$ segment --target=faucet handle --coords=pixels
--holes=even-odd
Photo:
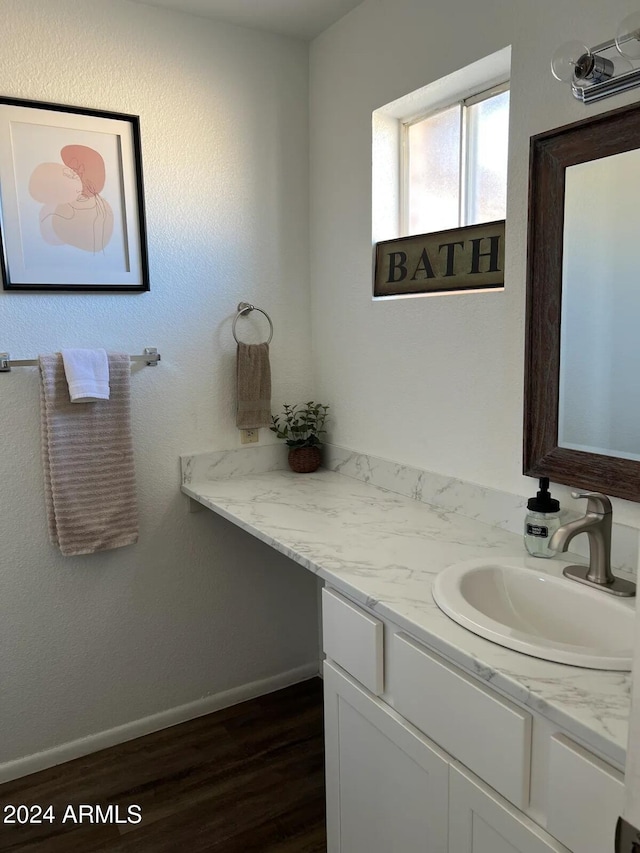
[[[587,512],[590,512],[602,515],[608,514],[612,514],[612,505],[610,500],[605,494],[594,492],[572,492],[571,495],[573,499],[588,499]]]

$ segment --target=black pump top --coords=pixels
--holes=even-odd
[[[529,499],[527,505],[528,509],[536,512],[545,513],[554,513],[559,511],[560,505],[558,500],[551,498],[549,491],[549,478],[540,478],[539,483],[540,490],[538,491],[536,496]]]

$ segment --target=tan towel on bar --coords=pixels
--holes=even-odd
[[[268,343],[252,344],[239,343],[237,349],[237,413],[236,424],[239,429],[254,429],[271,425],[271,376],[269,358],[269,347]]]
[[[108,354],[111,392],[111,399],[82,406],[71,403],[61,354],[39,355],[40,376],[42,457],[45,483],[45,498],[51,541],[67,556],[91,553],[136,543],[138,536],[138,524],[132,438],[130,420],[130,359],[127,353]]]

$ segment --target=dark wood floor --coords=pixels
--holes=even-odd
[[[148,853],[202,853],[317,853],[326,851],[322,713],[322,685],[318,678],[0,786],[0,850],[51,853],[92,853],[96,851]],[[120,821],[129,819],[128,806],[141,806],[141,823],[77,824],[80,804],[106,809],[109,804],[118,805]],[[8,804],[53,806],[55,822],[36,825],[6,826]]]

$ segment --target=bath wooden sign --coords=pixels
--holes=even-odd
[[[374,296],[385,296],[481,289],[501,289],[504,285],[504,247],[505,221],[501,220],[483,224],[383,241],[376,244],[376,252],[374,282]]]

